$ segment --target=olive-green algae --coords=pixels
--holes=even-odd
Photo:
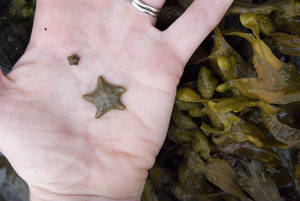
[[[229,11],[213,34],[206,39],[193,56],[186,68],[178,88],[170,126],[167,139],[157,159],[156,165],[166,168],[173,176],[170,182],[170,186],[158,187],[152,193],[156,195],[158,200],[187,201],[202,201],[277,200],[284,199],[294,201],[299,200],[300,151],[297,146],[300,138],[300,109],[296,109],[289,104],[299,102],[299,78],[300,61],[299,54],[300,18],[299,1],[287,0],[252,0],[253,4],[247,0],[236,0]],[[167,1],[166,7],[174,9],[178,5],[178,12],[185,9],[195,0]],[[159,24],[166,27],[168,15],[160,17]],[[172,10],[164,8],[165,15]],[[295,159],[294,151],[299,155],[299,159]],[[150,176],[149,183],[154,178]]]

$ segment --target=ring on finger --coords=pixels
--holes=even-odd
[[[141,0],[130,0],[132,5],[139,10],[145,13],[154,17],[160,16],[158,15],[161,13],[160,9],[153,7],[147,4]]]

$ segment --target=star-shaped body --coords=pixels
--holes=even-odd
[[[91,93],[87,94],[83,96],[83,99],[94,104],[96,106],[97,110],[95,117],[96,119],[100,118],[103,114],[109,111],[114,109],[119,110],[124,110],[126,107],[121,103],[120,99],[121,95],[127,90],[125,88],[118,86],[111,85],[106,82],[102,76],[100,76],[99,75],[96,89]]]
[[[78,55],[78,54],[75,53],[71,55],[72,56],[67,57],[67,59],[69,63],[69,65],[78,65],[79,64],[80,58]]]

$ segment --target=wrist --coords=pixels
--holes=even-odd
[[[53,197],[41,198],[36,196],[32,196],[32,194],[30,200],[33,201],[139,201],[139,199],[138,198],[126,199],[119,199],[109,198],[98,196],[80,196],[76,195],[72,196],[68,196],[58,197],[60,196]]]
[[[37,194],[31,191],[30,192],[30,201],[140,201],[140,199],[139,197],[133,198],[111,198],[102,196],[94,195],[63,195],[46,192],[40,192]]]

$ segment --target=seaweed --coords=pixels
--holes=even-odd
[[[188,64],[178,88],[167,140],[156,161],[174,175],[169,182],[172,187],[160,187],[156,188],[158,200],[165,200],[159,193],[167,191],[169,199],[182,201],[247,200],[259,201],[266,200],[299,200],[300,166],[300,152],[298,147],[300,140],[300,102],[299,47],[299,27],[299,1],[283,0],[249,1],[245,0],[236,0],[220,24],[193,55]],[[173,9],[177,7],[180,12],[189,6],[194,0],[185,1],[179,0],[176,4],[173,0],[171,5]],[[167,17],[161,16],[158,23],[168,25],[162,21]],[[204,49],[211,50],[209,54],[205,53]],[[194,72],[198,72],[198,77],[194,76]]]
[[[26,0],[28,1],[20,0],[1,0],[0,5],[0,59],[0,66],[4,73],[8,73],[16,62],[23,54],[29,41],[33,22],[33,18],[35,7],[35,0]]]
[[[250,163],[246,164],[245,165],[247,169],[248,170],[242,170],[238,171],[239,179],[238,178],[239,185],[257,201],[281,201],[280,195],[275,183],[274,182],[271,177],[264,172],[263,168],[261,163],[256,161],[251,161]]]

